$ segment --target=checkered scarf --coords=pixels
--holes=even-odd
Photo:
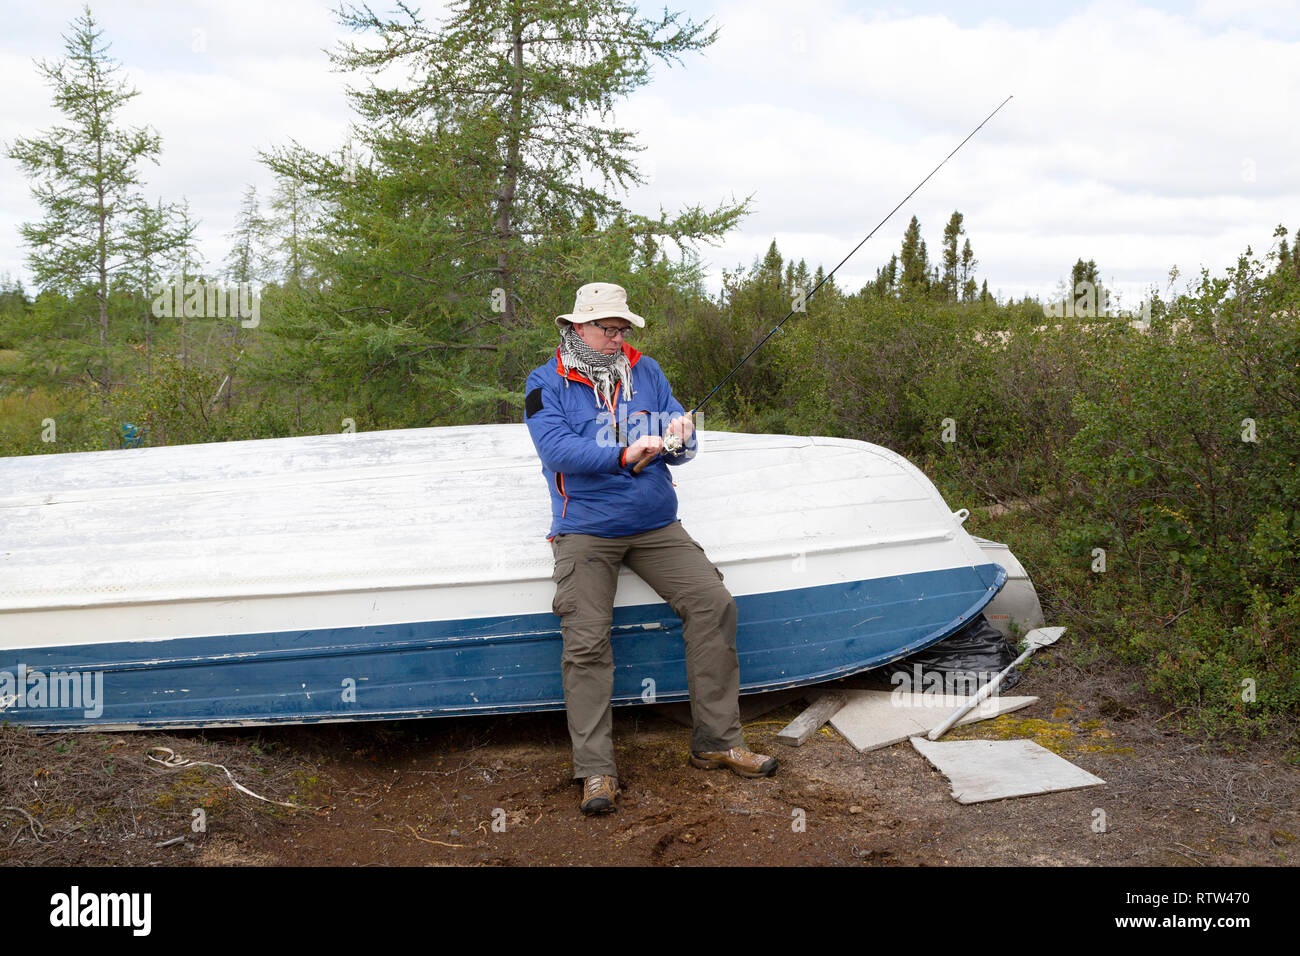
[[[630,363],[622,349],[611,355],[606,354],[591,348],[580,338],[573,326],[569,325],[563,332],[560,350],[561,360],[566,368],[572,368],[582,373],[594,383],[594,387],[605,400],[607,407],[613,407],[616,388],[621,382],[623,398],[628,399],[633,396],[631,369]]]

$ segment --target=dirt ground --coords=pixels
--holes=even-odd
[[[37,737],[7,727],[0,771],[0,861],[11,864],[262,865],[353,866],[392,865],[854,865],[895,866],[1100,864],[1150,866],[1293,865],[1300,854],[1300,776],[1293,743],[1266,741],[1227,747],[1190,740],[1123,672],[1094,673],[1044,654],[1013,693],[1042,698],[1025,710],[956,730],[950,739],[1033,739],[1107,781],[1106,786],[964,806],[952,800],[946,780],[906,743],[861,755],[827,726],[800,748],[783,747],[772,738],[804,705],[791,702],[745,725],[749,745],[781,759],[776,777],[754,781],[688,766],[689,730],[648,707],[616,709],[615,732],[623,792],[618,813],[588,819],[579,813],[563,714],[306,726],[239,731]],[[235,791],[219,768],[167,770],[142,758],[147,748],[159,744],[191,758],[223,764],[243,785],[265,797],[317,810],[285,809]]]

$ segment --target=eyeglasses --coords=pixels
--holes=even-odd
[[[630,333],[632,326],[614,327],[605,326],[592,320],[591,324],[600,329],[607,338],[613,339],[620,335],[626,340]]]

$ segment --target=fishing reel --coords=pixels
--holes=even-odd
[[[681,436],[673,432],[669,432],[663,436],[663,454],[675,454],[681,451],[685,445]],[[633,469],[633,474],[640,474],[649,463],[650,459],[646,458],[639,461]],[[687,419],[693,423],[693,417],[688,414]]]
[[[663,437],[664,447],[664,452],[668,454],[675,454],[681,451],[684,446],[684,440],[680,435],[674,432],[669,432]],[[694,417],[693,413],[689,412],[684,415],[685,420],[694,428]]]

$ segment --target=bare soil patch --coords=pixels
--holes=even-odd
[[[750,746],[780,757],[777,776],[755,781],[688,766],[689,730],[648,708],[617,709],[615,728],[623,792],[619,812],[592,819],[579,814],[563,714],[325,725],[165,734],[34,735],[11,727],[0,730],[0,860],[8,864],[260,866],[489,865],[857,865],[894,866],[1110,864],[1152,866],[1293,865],[1298,855],[1300,772],[1287,758],[1287,741],[1205,743],[1180,735],[1176,720],[1135,687],[1136,673],[1084,669],[1059,657],[1035,663],[1015,692],[1043,698],[1028,709],[954,731],[953,738],[1031,738],[1107,781],[1106,786],[963,807],[951,799],[946,780],[906,743],[860,755],[827,727],[799,749],[782,747],[772,737],[803,705],[791,703],[746,725]],[[245,786],[264,797],[313,809],[294,810],[239,794],[212,766],[167,771],[145,759],[146,750],[160,744],[190,759],[222,764]]]

